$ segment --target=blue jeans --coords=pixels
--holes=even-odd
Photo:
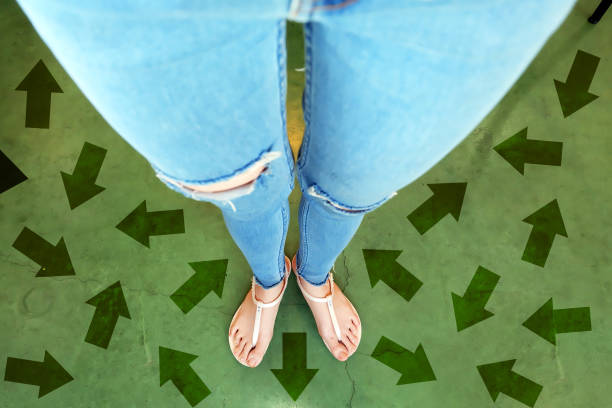
[[[192,199],[210,202],[221,209],[228,230],[251,267],[257,283],[267,289],[280,283],[284,273],[284,246],[290,215],[288,199],[297,176],[302,193],[299,209],[300,244],[297,261],[299,274],[314,286],[325,283],[331,266],[356,232],[365,214],[380,207],[401,189],[429,170],[468,135],[513,85],[550,36],[568,15],[576,0],[213,0],[17,0],[39,35],[91,103],[120,136],[149,161],[158,178],[171,189]],[[304,23],[306,85],[303,97],[305,132],[295,165],[286,134],[286,61],[285,32],[287,19]],[[198,192],[184,184],[203,185],[231,179],[242,172],[263,163],[268,167],[253,183],[223,192]]]

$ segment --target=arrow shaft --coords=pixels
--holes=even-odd
[[[531,232],[523,254],[522,259],[539,266],[544,266],[552,245],[555,235],[556,234],[534,227]]]
[[[553,310],[553,316],[556,333],[563,333],[587,331],[591,331],[590,308],[588,307],[560,309]]]
[[[190,404],[191,406],[195,406],[203,399],[211,393],[211,392],[202,380],[190,366],[186,366],[183,370],[180,371],[180,375],[175,376],[172,380],[173,383],[180,392]]]
[[[52,255],[55,250],[55,246],[51,244],[40,236],[25,226],[13,244],[13,247],[41,266],[48,264]]]
[[[528,140],[525,142],[524,159],[525,163],[549,165],[561,165],[562,149],[562,142],[534,140]]]
[[[83,146],[76,164],[73,175],[84,181],[94,183],[97,178],[106,154],[106,149],[94,145],[86,142]]]
[[[578,50],[566,81],[566,84],[580,90],[588,90],[592,81],[599,62],[600,58],[582,51]]]
[[[484,308],[490,297],[500,278],[500,276],[484,268],[479,267],[467,288],[463,297],[465,300]]]
[[[392,266],[390,271],[381,276],[381,280],[384,282],[407,301],[410,301],[422,285],[423,283],[409,271],[401,266],[400,264],[395,261]]]
[[[146,216],[149,227],[149,235],[161,235],[181,233],[184,232],[184,227],[183,210],[167,210],[163,211],[147,212]]]
[[[8,357],[5,372],[5,381],[15,382],[19,383],[35,385],[39,385],[43,372],[44,367],[42,362],[38,362],[29,360]]]
[[[407,216],[411,222],[420,233],[423,234],[443,218],[448,212],[448,206],[441,202],[443,201],[436,198],[434,194],[412,212]]]
[[[306,333],[283,333],[283,370],[297,370],[306,368],[307,358],[306,337]]]
[[[540,385],[514,372],[510,372],[509,378],[501,388],[500,391],[512,398],[517,400],[528,406],[533,407],[543,387]]]
[[[39,128],[49,128],[50,107],[51,93],[52,92],[44,90],[37,90],[28,90],[26,100],[26,127]]]
[[[201,273],[196,273],[191,277],[172,294],[171,297],[175,303],[184,313],[188,313],[196,305],[211,291],[211,286],[210,286],[206,275]]]
[[[107,348],[117,323],[119,317],[117,312],[112,310],[106,310],[101,307],[97,307],[87,333],[85,341],[103,348]]]

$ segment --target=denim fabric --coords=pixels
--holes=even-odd
[[[17,0],[38,33],[79,88],[115,131],[148,160],[157,177],[171,189],[190,198],[213,203],[221,209],[228,230],[251,267],[257,283],[267,289],[280,283],[284,272],[284,246],[289,218],[288,198],[296,176],[303,194],[298,213],[301,238],[297,261],[299,275],[314,285],[324,284],[337,256],[344,250],[368,212],[374,211],[438,162],[468,135],[510,88],[572,8],[576,0],[521,1],[517,0],[219,0],[104,0]],[[306,87],[302,98],[306,128],[296,164],[286,136],[286,63],[285,32],[287,19],[304,23]],[[221,193],[201,193],[180,184],[204,185],[230,179],[250,167],[263,162],[269,167],[251,184]]]

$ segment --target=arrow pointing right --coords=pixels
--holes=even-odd
[[[58,242],[55,246],[54,246],[36,233],[26,227],[24,227],[12,246],[41,266],[35,277],[61,276],[76,275],[68,253],[63,237]]]
[[[518,374],[511,370],[517,359],[513,359],[489,364],[479,365],[477,368],[494,403],[501,392],[518,401],[528,406],[533,407],[543,387],[531,380]]]
[[[432,381],[436,380],[434,373],[423,348],[420,343],[414,353],[408,350],[382,335],[371,356],[385,365],[402,374],[396,385]]]
[[[44,361],[40,362],[10,357],[7,358],[4,381],[35,385],[39,386],[39,398],[51,392],[74,379],[51,355],[48,351],[45,351]]]
[[[26,108],[26,114],[25,127],[34,128],[49,128],[51,93],[64,93],[49,71],[41,59],[31,70],[18,86],[15,90],[27,91]]]
[[[294,401],[296,401],[319,369],[307,369],[307,362],[306,333],[289,333],[285,332],[283,335],[283,369],[271,369],[274,375]]]
[[[407,216],[408,219],[422,236],[425,233],[445,216],[450,213],[458,222],[463,202],[467,184],[468,183],[445,183],[427,184],[434,194]]]
[[[6,191],[24,181],[28,179],[21,170],[0,150],[0,193]]]
[[[196,405],[209,395],[211,392],[201,379],[189,364],[199,356],[159,346],[160,382],[160,386],[163,386],[167,381],[171,380],[175,386],[192,407]]]

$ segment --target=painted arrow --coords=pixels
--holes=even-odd
[[[75,208],[96,195],[105,190],[105,188],[94,184],[97,178],[107,151],[106,149],[87,142],[85,142],[82,148],[72,175],[62,171],[60,171],[71,210]]]
[[[40,362],[10,357],[7,358],[4,381],[8,381],[39,386],[39,390],[38,399],[73,380],[73,378],[51,355],[48,351],[45,351],[44,361]]]
[[[41,266],[35,277],[65,276],[70,275],[76,275],[68,253],[64,239],[62,236],[55,246],[28,228],[24,227],[12,246],[20,252]]]
[[[408,384],[432,381],[437,380],[423,348],[422,344],[418,345],[414,353],[408,350],[382,335],[371,356],[380,362],[389,367],[402,374],[396,385]]]
[[[477,270],[468,286],[463,296],[461,296],[455,293],[451,293],[455,315],[456,324],[458,332],[488,318],[493,316],[493,313],[485,309],[487,303],[500,278],[500,276],[481,266],[478,266]]]
[[[214,291],[220,299],[222,296],[228,261],[226,258],[221,260],[195,262],[190,262],[189,265],[196,272],[189,279],[170,296],[174,303],[186,314],[202,300],[209,292]]]
[[[462,206],[466,189],[467,183],[439,183],[435,184],[427,184],[432,191],[433,195],[408,215],[408,219],[422,236],[425,233],[445,216],[450,213],[458,222]]]
[[[512,368],[516,361],[515,359],[488,364],[476,366],[494,403],[500,392],[528,406],[533,407],[543,387],[535,382],[512,371]]]
[[[371,285],[372,288],[381,280],[407,301],[411,300],[423,283],[410,272],[397,262],[396,259],[403,251],[395,250],[362,249],[362,251]]]
[[[562,143],[560,142],[527,139],[527,127],[492,148],[519,172],[524,175],[524,167],[525,163],[535,164],[560,166],[562,155]]]
[[[294,401],[296,401],[319,369],[307,369],[307,362],[306,333],[283,333],[283,358],[282,369],[271,369],[274,375]]]
[[[59,85],[55,80],[41,59],[32,69],[17,87],[15,90],[23,91],[27,91],[26,108],[26,114],[25,127],[34,128],[49,128],[51,93],[64,93]]]
[[[185,231],[183,213],[183,209],[162,211],[147,212],[145,200],[115,227],[120,230],[146,247],[150,247],[149,242],[149,237],[153,235],[162,235],[184,233]]]
[[[128,319],[131,319],[122,289],[119,280],[107,288],[87,301],[85,302],[97,308],[91,322],[86,336],[85,341],[105,349],[107,349],[118,319],[120,315]]]
[[[171,380],[175,386],[192,407],[196,405],[210,394],[210,390],[189,364],[199,356],[159,346],[160,382],[160,387],[164,385],[167,381]]]
[[[599,97],[587,91],[588,90],[594,77],[600,58],[579,49],[576,54],[569,73],[565,83],[555,79],[554,82],[558,97],[564,117],[567,117]]]
[[[522,325],[554,345],[556,344],[556,334],[574,332],[591,331],[590,307],[583,307],[563,309],[553,309],[553,299],[551,298],[525,321]]]
[[[556,198],[521,221],[534,225],[529,237],[521,259],[536,265],[543,267],[545,264],[556,234],[568,237],[563,221],[558,204],[557,200]]]
[[[26,180],[28,179],[21,170],[0,150],[0,194],[8,190]]]

